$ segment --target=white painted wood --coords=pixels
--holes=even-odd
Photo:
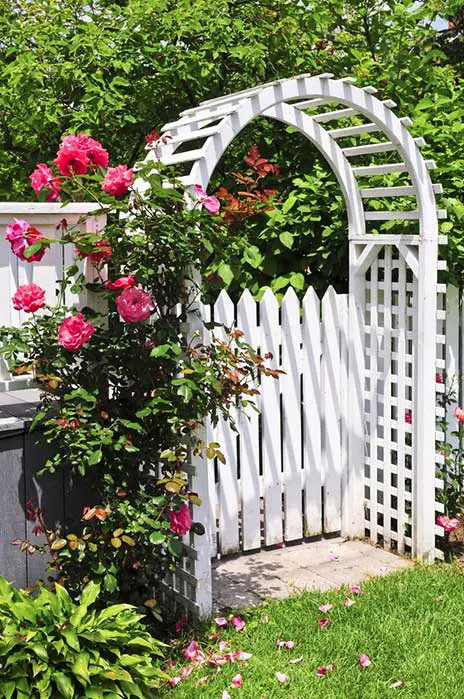
[[[368,284],[370,295],[368,310],[370,317],[369,347],[366,347],[366,354],[368,358],[369,394],[369,405],[366,417],[368,421],[370,467],[369,482],[370,538],[374,544],[378,544],[378,458],[377,454],[378,444],[378,355],[379,346],[378,325],[378,258],[372,262],[370,269],[370,280]]]
[[[392,315],[391,311],[392,303],[392,246],[385,246],[383,266],[384,275],[383,304],[384,308],[383,317],[383,335],[380,341],[384,356],[381,359],[382,377],[380,390],[384,425],[383,436],[383,442],[380,448],[382,452],[383,489],[383,545],[387,548],[391,548],[392,532],[392,509],[391,505],[392,497],[391,437],[391,426],[392,382],[391,378],[392,374],[391,342],[392,336]]]
[[[220,128],[220,124],[213,125],[215,126],[199,129],[193,130],[185,133],[181,133],[171,137],[169,141],[169,145],[173,146],[179,143],[189,142],[189,141],[206,138],[217,133]]]
[[[406,353],[406,324],[407,320],[406,309],[406,266],[404,258],[400,256],[398,263],[398,276],[399,286],[396,315],[399,334],[397,344],[397,417],[396,421],[397,481],[397,544],[399,554],[404,553],[406,544],[405,537],[405,527],[407,520],[405,509],[405,486],[406,470],[405,457],[407,449],[405,445],[406,425],[405,419],[406,413],[405,401],[406,381],[406,367],[405,363]]]
[[[282,513],[282,476],[281,453],[280,385],[274,378],[262,376],[261,385],[262,431],[263,477],[265,537],[265,542],[267,546],[283,542]],[[270,290],[266,290],[260,303],[260,321],[262,336],[261,350],[264,355],[269,354],[273,356],[267,360],[272,368],[279,368],[280,342],[279,310],[276,298]]]
[[[302,447],[300,379],[301,367],[301,349],[300,304],[293,288],[289,288],[284,297],[281,308],[282,316],[282,367],[286,374],[280,378],[281,384],[283,419],[283,467],[284,489],[284,533],[286,542],[301,539],[303,534],[302,497],[301,485],[302,481]]]
[[[365,211],[365,220],[391,220],[400,219],[404,220],[408,219],[415,220],[419,219],[421,215],[418,210],[402,211],[391,211],[382,210],[378,211]],[[442,209],[437,209],[437,215],[438,219],[447,219],[447,211]]]
[[[305,536],[313,536],[322,533],[322,463],[321,434],[321,337],[320,302],[313,288],[309,288],[303,299],[302,332],[302,368],[303,390],[303,453],[304,475],[304,532]]]
[[[203,149],[199,148],[191,151],[186,151],[179,153],[171,155],[162,155],[161,160],[164,165],[172,165],[186,162],[190,162],[195,161],[203,157]]]
[[[377,124],[372,122],[369,122],[364,124],[349,127],[345,127],[329,130],[328,132],[331,138],[334,139],[342,138],[380,131],[381,131],[381,127]]]
[[[261,544],[260,499],[259,446],[259,416],[254,409],[250,408],[246,411],[242,410],[239,417],[241,490],[242,500],[242,549],[246,551],[260,548]],[[249,291],[245,289],[237,305],[237,327],[244,332],[243,340],[257,350],[259,344],[257,320],[257,305]],[[260,400],[258,396],[250,399],[260,408]],[[260,390],[256,380],[251,386]]]
[[[218,485],[219,525],[219,547],[222,554],[234,553],[240,551],[239,526],[239,513],[241,498],[238,475],[237,452],[237,434],[230,429],[228,424],[223,418],[219,418],[216,430],[217,440],[226,460],[225,464],[218,463],[219,478]],[[221,340],[226,340],[226,329],[234,326],[234,306],[228,294],[223,290],[219,295],[214,307],[214,322],[222,324],[225,328],[215,328],[214,335]]]
[[[340,529],[344,529],[344,495],[343,491],[348,487],[348,475],[350,467],[349,458],[349,424],[350,404],[351,402],[349,394],[349,303],[348,296],[340,293],[337,297],[338,306],[337,310],[338,322],[340,330],[340,368],[339,372],[340,390],[340,459],[341,485],[341,524]]]
[[[323,475],[324,497],[324,529],[327,533],[340,531],[341,527],[341,446],[340,423],[340,339],[337,298],[334,290],[331,286],[322,299],[322,361],[321,372],[323,411]]]
[[[395,187],[381,187],[360,189],[361,198],[376,198],[402,196],[416,196],[416,189],[412,186],[399,186]],[[433,184],[432,187],[435,194],[443,194],[443,187],[439,184]]]

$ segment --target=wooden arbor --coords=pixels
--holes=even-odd
[[[197,183],[205,188],[224,150],[250,121],[261,115],[295,127],[313,143],[329,163],[342,189],[347,212],[350,247],[349,379],[348,444],[340,498],[342,533],[351,536],[369,536],[373,541],[429,561],[435,556],[435,404],[438,243],[438,219],[445,214],[436,208],[435,195],[440,193],[440,186],[432,184],[429,171],[436,166],[419,153],[424,141],[409,134],[410,119],[394,115],[394,101],[376,99],[374,87],[357,88],[352,78],[334,79],[330,73],[316,76],[304,74],[211,100],[181,113],[179,120],[165,125],[163,132],[171,137],[166,145],[160,146],[159,156],[164,164],[186,164],[187,172],[181,179],[187,189]],[[210,594],[209,552],[205,540],[199,542],[195,578],[201,581],[201,594],[196,598],[200,612],[208,613]],[[405,234],[372,235],[368,231],[369,221],[411,221],[414,230]],[[209,490],[198,466],[196,489],[205,494]],[[383,179],[392,173],[402,173],[398,184]],[[197,518],[208,520],[207,508],[202,507]]]

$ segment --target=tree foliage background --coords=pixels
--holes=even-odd
[[[381,99],[392,98],[398,103],[397,113],[413,118],[412,134],[424,136],[428,144],[423,154],[436,160],[438,167],[434,179],[443,184],[449,219],[441,227],[450,236],[449,257],[451,278],[461,284],[464,279],[464,135],[463,24],[461,3],[454,0],[426,0],[419,5],[411,0],[326,0],[319,2],[276,0],[216,0],[213,8],[211,0],[0,0],[0,200],[33,199],[28,177],[37,162],[49,161],[63,133],[84,130],[108,144],[113,164],[121,162],[132,164],[144,153],[145,135],[200,101],[268,81],[301,73],[333,72],[337,77],[351,75],[379,89]],[[230,148],[218,170],[214,184],[221,185],[231,172],[240,168],[249,146],[256,142],[265,156],[282,167],[273,215],[261,217],[260,231],[255,231],[258,218],[244,234],[235,237],[229,249],[221,251],[222,259],[208,259],[208,271],[216,271],[221,261],[229,267],[212,288],[228,285],[233,292],[248,285],[257,296],[266,284],[282,293],[289,284],[302,292],[310,283],[322,292],[331,282],[339,291],[347,288],[346,227],[343,202],[332,174],[307,142],[277,125],[263,121],[248,128]],[[456,18],[449,29],[437,29],[436,18]]]

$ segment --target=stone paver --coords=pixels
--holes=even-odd
[[[269,599],[279,599],[306,589],[327,590],[331,588],[359,583],[371,576],[387,574],[391,571],[411,566],[411,561],[362,541],[350,541],[337,537],[281,548],[216,561],[213,568],[213,592],[214,606],[216,611],[254,607]]]

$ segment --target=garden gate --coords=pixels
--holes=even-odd
[[[316,76],[304,74],[208,101],[181,113],[179,120],[165,125],[163,132],[171,137],[147,158],[188,168],[181,180],[187,189],[198,183],[205,189],[224,150],[249,122],[260,115],[296,128],[314,144],[330,165],[343,192],[348,217],[350,293],[345,308],[330,294],[325,306],[338,304],[337,312],[324,309],[322,332],[336,344],[326,343],[326,350],[340,353],[319,365],[307,349],[316,343],[319,331],[318,307],[311,295],[305,298],[301,325],[298,301],[290,294],[284,299],[280,334],[277,305],[270,296],[264,297],[258,332],[254,302],[245,294],[237,308],[238,325],[279,363],[279,355],[289,370],[278,386],[263,383],[262,449],[260,454],[256,423],[241,421],[239,450],[232,446],[233,435],[220,423],[216,436],[228,453],[230,463],[216,472],[196,458],[190,475],[193,489],[203,495],[202,505],[195,507],[194,520],[201,521],[212,536],[186,540],[188,556],[169,582],[180,600],[194,611],[205,616],[211,609],[211,555],[216,552],[216,527],[219,526],[219,552],[255,548],[261,545],[301,539],[305,533],[340,530],[344,536],[367,536],[374,542],[428,561],[435,557],[436,487],[436,415],[435,402],[437,369],[444,369],[445,287],[438,283],[438,246],[447,242],[438,233],[438,219],[446,214],[436,208],[435,195],[441,193],[440,186],[432,183],[428,172],[436,166],[419,153],[424,141],[409,134],[410,119],[393,114],[394,101],[377,99],[373,87],[356,88],[353,78],[334,79],[330,73]],[[233,307],[223,293],[214,309],[215,317],[229,324],[236,320]],[[204,332],[200,315],[208,312],[199,301],[191,312],[190,329]],[[400,233],[376,232],[377,222],[390,222]],[[263,502],[265,527],[264,543],[261,538],[260,498]],[[345,361],[345,383],[332,370]],[[326,410],[318,412],[321,387]],[[257,496],[250,507],[249,492]],[[282,453],[280,443],[281,429],[284,435]]]

